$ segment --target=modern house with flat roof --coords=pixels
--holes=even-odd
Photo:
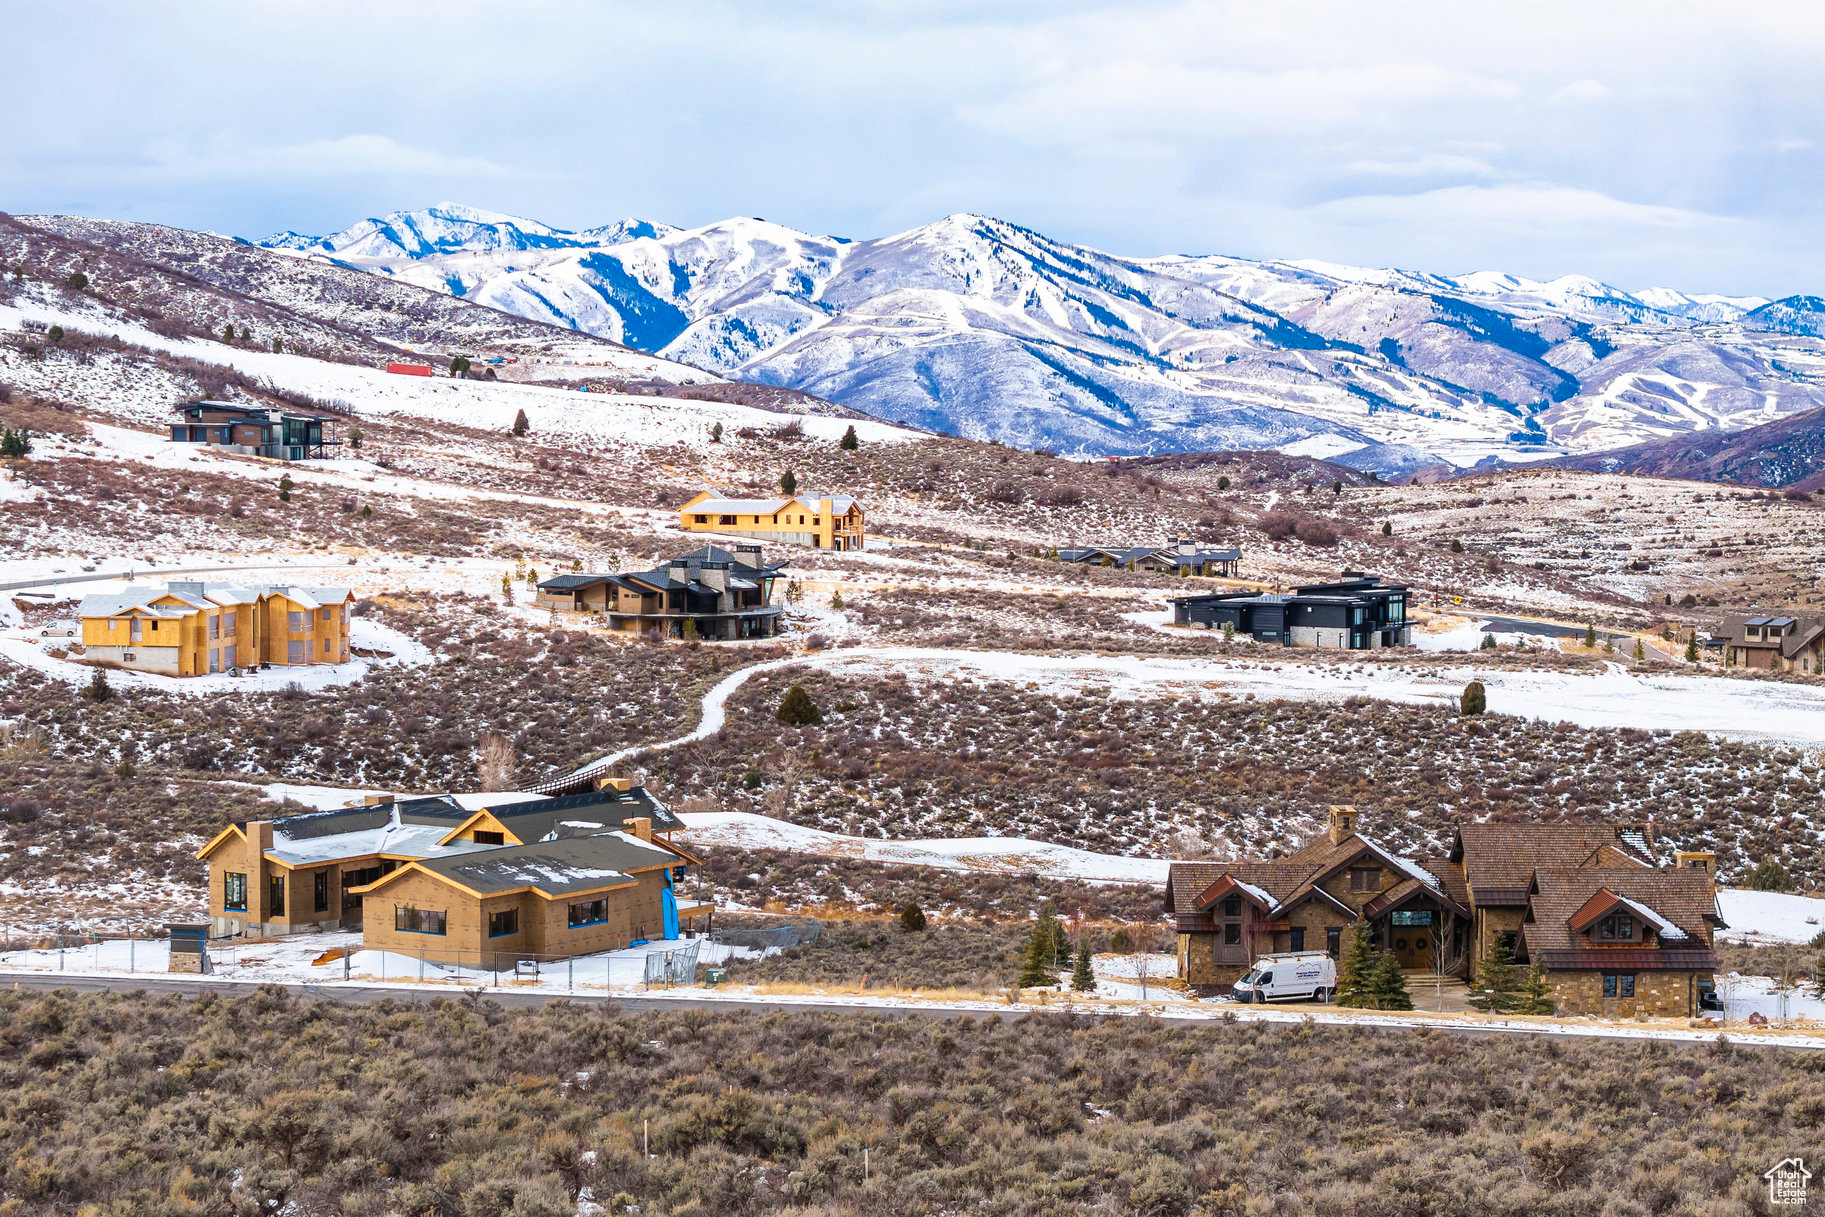
[[[1406,611],[1408,590],[1403,584],[1384,584],[1376,577],[1347,572],[1339,582],[1301,586],[1291,593],[1214,593],[1174,598],[1174,624],[1181,626],[1230,630],[1258,641],[1285,645],[1367,650],[1410,643],[1410,625]]]
[[[342,420],[332,415],[287,411],[273,407],[204,400],[179,408],[180,421],[172,425],[172,441],[220,446],[238,453],[291,461],[328,458],[343,442],[334,432]]]
[[[1170,538],[1164,546],[1067,546],[1054,551],[1058,561],[1132,570],[1185,575],[1236,577],[1242,554],[1239,549],[1209,547],[1188,539]]]
[[[197,853],[209,866],[211,932],[215,935],[275,936],[308,931],[361,929],[365,946],[448,960],[593,953],[710,930],[714,907],[689,884],[699,859],[669,842],[679,820],[630,779],[608,779],[596,790],[553,798],[509,793],[410,798],[229,825]]]
[[[536,604],[560,612],[596,614],[613,629],[642,632],[657,631],[665,637],[728,640],[764,638],[777,634],[784,609],[772,603],[774,585],[786,562],[765,563],[759,545],[737,545],[731,550],[708,545],[651,570],[613,574],[564,574],[539,583]]]

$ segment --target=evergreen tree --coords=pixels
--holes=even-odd
[[[1685,658],[1688,663],[1698,663],[1700,659],[1700,652],[1695,633],[1687,642],[1685,653]]]
[[[788,468],[783,472],[779,482],[781,492],[789,496],[795,494],[797,487],[797,480],[793,471]]]
[[[1584,647],[1591,649],[1595,649],[1597,642],[1597,636],[1593,622],[1587,625],[1584,640]]]
[[[1071,983],[1073,991],[1082,992],[1094,992],[1097,988],[1092,968],[1091,953],[1087,942],[1079,944]]]
[[[859,438],[853,424],[850,424],[838,443],[841,450],[854,451],[859,448]]]
[[[288,473],[283,473],[278,484],[280,502],[290,502],[291,494],[295,484]]]
[[[710,442],[714,444],[722,443],[723,427],[720,422],[716,422],[712,426],[709,433]]]
[[[1383,536],[1393,536],[1393,531],[1391,522],[1384,522],[1381,530]]]
[[[1637,637],[1634,647],[1632,655],[1633,660],[1638,663],[1645,662],[1645,652],[1642,640]]]
[[[833,590],[830,602],[830,606],[833,610],[840,611],[844,609],[845,603],[841,593],[840,588]]]
[[[1393,952],[1378,952],[1370,976],[1371,1008],[1379,1010],[1410,1010],[1414,1007],[1399,963]]]
[[[1607,654],[1613,654],[1615,650],[1615,639],[1613,633],[1605,637],[1603,650]]]
[[[233,323],[229,323],[224,326],[224,335],[223,342],[231,344],[234,342],[235,334]]]
[[[9,459],[23,458],[31,453],[32,447],[30,433],[27,428],[22,427],[16,430],[9,428],[0,431],[0,458]]]
[[[1461,712],[1465,715],[1480,715],[1486,711],[1486,689],[1481,681],[1471,681],[1463,690],[1460,701]]]
[[[471,361],[465,356],[460,355],[451,360],[450,368],[452,375],[466,378],[472,367]]]
[[[272,349],[274,353],[283,353],[283,340],[279,337],[275,336],[272,340]]]
[[[112,699],[114,695],[114,691],[107,678],[106,671],[97,667],[86,690],[86,696],[91,700],[98,703],[106,702]]]
[[[518,410],[512,428],[512,434],[516,437],[523,437],[529,433],[530,429],[529,420],[523,408]]]
[[[1453,538],[1450,544],[1450,551],[1455,554],[1460,554],[1466,552],[1460,539]]]
[[[1497,644],[1493,634],[1487,632],[1483,634],[1482,639],[1479,645],[1479,649],[1486,650],[1492,650],[1497,649]]]
[[[1745,881],[1745,885],[1749,890],[1776,892],[1790,892],[1794,890],[1794,883],[1789,872],[1777,859],[1765,859],[1752,869]]]
[[[1357,924],[1345,946],[1338,966],[1335,999],[1339,1006],[1362,1009],[1373,1008],[1372,982],[1377,954],[1371,938],[1370,928],[1366,922]]]
[[[1053,969],[1054,963],[1052,937],[1050,927],[1043,915],[1034,925],[1028,943],[1022,967],[1017,983],[1018,988],[1050,987],[1058,984],[1058,977]]]
[[[1506,936],[1497,935],[1489,957],[1477,964],[1475,981],[1470,987],[1469,1004],[1475,1009],[1496,1013],[1514,1012],[1519,1007],[1522,984],[1519,966],[1515,963]]]
[[[65,335],[61,326],[57,325],[52,325],[47,332],[47,335],[51,341],[61,343]]]
[[[1535,958],[1522,985],[1518,1012],[1526,1014],[1550,1015],[1555,1012],[1555,1004],[1551,997],[1542,960]]]
[[[927,928],[927,920],[926,916],[917,902],[909,900],[905,906],[901,909],[899,917],[900,927],[903,932],[921,932]]]
[[[787,690],[776,711],[776,717],[781,723],[792,726],[806,726],[821,724],[824,716],[801,685],[794,684]]]
[[[89,278],[81,271],[74,271],[65,279],[65,287],[75,291],[84,291],[89,285]]]
[[[1230,479],[1226,476],[1220,476],[1218,482],[1218,489],[1221,491],[1227,491],[1231,485]]]

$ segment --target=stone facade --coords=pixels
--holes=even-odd
[[[1668,1017],[1694,1017],[1699,1013],[1698,991],[1700,984],[1711,984],[1713,974],[1688,971],[1622,971],[1617,975],[1634,977],[1634,997],[1604,997],[1604,972],[1579,970],[1548,973],[1548,981],[1558,1013],[1569,1015],[1590,1015],[1608,1018],[1628,1018],[1638,1013]]]

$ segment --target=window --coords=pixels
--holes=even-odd
[[[222,661],[224,668],[232,668],[236,666],[236,646],[232,644],[222,647]]]
[[[1224,925],[1224,945],[1239,945],[1241,941],[1241,924],[1232,922]]]
[[[129,622],[130,639],[134,642],[141,641],[143,634],[143,620],[137,617],[133,617]]]
[[[1603,994],[1604,998],[1633,998],[1636,993],[1636,975],[1631,973],[1604,973],[1602,978]]]
[[[230,613],[224,619],[223,623],[225,636],[231,638],[236,637],[236,632],[237,614]]]
[[[1223,910],[1223,915],[1230,918],[1239,917],[1241,913],[1241,898],[1236,896],[1232,896],[1225,899]]]
[[[518,909],[507,909],[489,914],[489,937],[498,937],[518,934]]]
[[[267,913],[272,916],[280,916],[284,914],[285,906],[286,878],[282,875],[269,876],[268,885],[268,906]]]
[[[1379,868],[1372,867],[1356,868],[1349,869],[1349,890],[1353,892],[1374,892],[1379,890],[1381,872]]]
[[[330,891],[329,872],[325,870],[316,872],[313,876],[313,912],[327,912],[329,908]]]
[[[736,515],[723,515],[719,517],[719,524],[724,525],[735,525],[737,521]]]
[[[220,617],[216,614],[211,614],[208,618],[208,636],[210,640],[217,640],[220,636]]]
[[[1341,927],[1327,927],[1325,931],[1326,937],[1326,952],[1334,958],[1340,958],[1341,942]]]
[[[607,899],[598,899],[593,901],[574,903],[569,906],[568,926],[574,928],[601,923],[607,920]]]
[[[322,649],[325,654],[331,653],[331,640],[325,637],[322,641]]]
[[[247,877],[244,873],[234,872],[224,872],[224,883],[223,907],[227,910],[238,911],[245,911],[247,907]]]
[[[441,935],[446,934],[446,911],[423,910],[404,906],[395,906],[395,929],[402,932],[408,932]]]
[[[1632,941],[1634,937],[1634,929],[1632,916],[1628,914],[1612,914],[1601,919],[1598,926],[1598,939],[1605,941]]]
[[[1390,924],[1397,926],[1427,926],[1433,923],[1433,911],[1428,909],[1421,910],[1407,909],[1394,911],[1390,916]]]
[[[304,640],[288,640],[287,649],[287,662],[293,664],[302,664],[305,659]]]
[[[476,830],[471,837],[476,844],[499,845],[504,844],[504,833],[500,831]]]
[[[212,647],[208,652],[208,672],[212,674],[216,673],[220,671],[219,660],[219,651]]]
[[[327,622],[332,621],[334,612],[333,608],[325,607],[320,610],[320,620]]]
[[[1305,943],[1304,939],[1305,933],[1304,927],[1293,927],[1290,931],[1290,949],[1294,952],[1299,952],[1305,950]]]
[[[300,611],[289,611],[287,615],[288,619],[288,631],[296,632],[304,630],[304,613]]]

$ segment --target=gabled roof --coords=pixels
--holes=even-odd
[[[1603,918],[1617,911],[1629,913],[1653,929],[1662,941],[1684,941],[1688,938],[1685,932],[1642,903],[1617,894],[1603,886],[1570,918],[1570,926],[1575,932],[1586,933]]]
[[[573,590],[612,581],[612,577],[607,575],[579,574],[572,573],[556,576],[542,581],[536,585],[541,590]]]
[[[796,492],[789,496],[774,498],[746,498],[726,497],[716,491],[705,491],[709,497],[687,503],[679,510],[705,513],[716,512],[731,514],[770,515],[786,509],[788,505],[795,503],[808,512],[819,512],[823,498],[830,499],[833,513],[843,514],[857,504],[856,498],[848,495],[825,495],[809,492]]]
[[[1480,905],[1521,906],[1527,904],[1527,890],[1535,870],[1595,867],[1636,867],[1652,873],[1655,863],[1614,825],[1583,821],[1564,821],[1555,823],[1499,822],[1464,824],[1458,828],[1450,857],[1463,868],[1471,897]]]
[[[1663,948],[1704,951],[1710,939],[1709,927],[1723,924],[1717,910],[1711,874],[1703,870],[1599,867],[1542,869],[1534,876],[1527,920],[1523,928],[1528,951],[1576,951],[1589,946],[1574,923],[1583,920],[1587,926],[1604,912],[1623,900],[1650,925],[1671,925],[1679,937],[1658,931]]]
[[[637,872],[681,863],[685,856],[657,842],[646,842],[628,833],[615,833],[574,837],[515,847],[496,847],[468,853],[424,859],[398,869],[357,891],[371,893],[412,873],[424,873],[481,897],[528,889],[549,897],[586,894],[631,885]]]
[[[1200,909],[1210,908],[1233,893],[1254,901],[1264,912],[1273,906],[1274,900],[1268,892],[1257,886],[1239,879],[1232,874],[1226,872],[1196,897],[1192,907]]]

